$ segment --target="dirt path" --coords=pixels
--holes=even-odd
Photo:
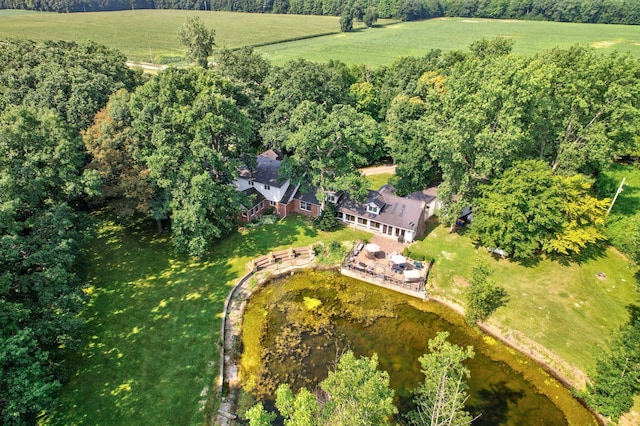
[[[396,165],[383,165],[379,166],[376,166],[359,169],[361,173],[366,176],[371,175],[384,174],[391,173],[395,173],[396,167]]]

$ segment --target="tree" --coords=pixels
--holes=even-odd
[[[149,181],[149,170],[144,164],[135,160],[133,154],[136,142],[136,138],[131,127],[132,119],[128,104],[130,97],[130,93],[122,89],[112,95],[107,106],[96,114],[93,125],[83,132],[83,138],[87,151],[92,157],[86,169],[97,171],[102,181],[100,194],[93,202],[104,203],[117,215],[121,217],[131,217],[136,213],[149,214],[151,208],[150,203],[154,195],[154,190]]]
[[[488,278],[491,272],[485,263],[479,263],[473,270],[471,283],[466,292],[467,299],[466,320],[468,324],[474,325],[479,321],[485,321],[497,308],[507,305],[507,293],[504,288],[496,286],[494,282],[490,281]]]
[[[295,396],[288,385],[280,385],[276,392],[276,407],[285,420],[283,424],[293,426],[322,426],[326,425],[347,426],[359,424],[370,425],[386,425],[397,410],[393,403],[394,391],[389,386],[389,376],[387,372],[377,370],[378,362],[377,356],[356,358],[352,352],[348,351],[340,357],[336,369],[330,372],[327,378],[320,383],[320,391],[315,395],[303,388]],[[247,416],[252,424],[265,424],[253,422],[266,417],[260,403],[247,412]]]
[[[578,175],[568,177],[551,173],[551,169],[538,159],[516,163],[499,178],[495,179],[492,183],[481,187],[482,196],[477,198],[474,207],[474,218],[471,229],[473,237],[486,247],[493,248],[499,247],[515,258],[528,258],[540,251],[563,254],[578,253],[589,244],[605,239],[603,231],[608,200],[599,200],[590,194],[590,183],[585,177]]]
[[[353,12],[349,10],[345,9],[342,14],[340,18],[340,28],[342,32],[350,32],[353,28]]]
[[[54,109],[66,123],[78,131],[89,126],[93,117],[106,103],[110,94],[121,88],[132,90],[139,84],[140,74],[126,67],[126,59],[119,51],[91,42],[80,43],[61,41],[46,41],[42,46],[29,41],[9,40],[0,44],[0,111],[15,105],[24,105],[39,109]]]
[[[300,103],[306,100],[322,105],[326,111],[330,111],[335,104],[348,104],[348,88],[355,82],[353,78],[348,72],[344,72],[344,65],[337,63],[321,64],[301,59],[288,61],[282,68],[276,68],[265,78],[265,85],[269,93],[265,97],[263,104],[265,119],[260,132],[263,140],[268,146],[282,149],[284,142],[289,135],[289,121],[292,113]]]
[[[3,424],[34,424],[39,413],[50,408],[63,375],[62,364],[68,352],[79,348],[83,322],[78,316],[84,301],[82,273],[78,260],[82,246],[85,229],[82,216],[69,206],[76,205],[84,194],[95,190],[95,175],[90,172],[81,173],[84,160],[82,142],[77,132],[65,123],[55,111],[18,106],[6,110],[0,117],[0,262],[2,269],[0,280],[0,418]]]
[[[586,399],[588,404],[602,414],[610,418],[616,423],[620,415],[630,410],[633,405],[634,394],[640,393],[640,309],[632,306],[629,310],[631,316],[628,324],[624,325],[608,346],[608,350],[600,351],[596,361],[596,370],[593,376],[593,383],[587,384],[587,392]]]
[[[336,215],[337,214],[337,210],[334,204],[330,203],[326,203],[319,216],[315,219],[314,224],[315,227],[323,231],[331,231],[338,227],[340,223]]]
[[[305,100],[293,111],[289,125],[291,133],[284,146],[292,154],[283,161],[281,171],[282,176],[292,179],[292,183],[309,184],[318,188],[317,197],[324,208],[327,192],[347,191],[356,199],[365,198],[367,181],[356,169],[367,164],[366,154],[371,147],[375,147],[379,138],[377,124],[370,116],[356,112],[352,107],[345,105],[335,105],[329,114],[319,105]]]
[[[178,250],[196,256],[202,256],[210,246],[213,238],[218,237],[234,228],[234,220],[241,211],[242,193],[236,191],[232,183],[241,164],[251,164],[255,159],[248,146],[252,131],[250,121],[227,94],[233,91],[228,80],[222,79],[213,72],[201,69],[167,70],[153,77],[131,97],[130,108],[133,118],[132,126],[139,140],[134,149],[133,157],[149,169],[149,178],[155,190],[155,199],[150,202],[152,214],[156,219],[171,217],[174,247]]]
[[[425,379],[414,391],[414,401],[418,408],[409,414],[409,419],[412,424],[418,425],[447,426],[454,425],[458,426],[471,424],[472,416],[464,410],[464,405],[468,397],[466,392],[468,388],[466,381],[470,376],[469,370],[462,362],[475,356],[473,349],[470,345],[465,349],[446,341],[449,335],[447,332],[439,332],[435,338],[429,340],[428,344],[430,352],[420,357],[421,372],[425,375]]]
[[[213,50],[215,33],[213,29],[210,30],[206,28],[200,17],[196,16],[188,17],[186,21],[178,31],[178,35],[181,42],[187,49],[187,59],[196,62],[196,64],[204,68],[208,68],[208,57],[212,54]]]
[[[368,7],[364,15],[364,22],[367,27],[373,27],[374,23],[377,22],[378,18],[378,13],[375,7]]]

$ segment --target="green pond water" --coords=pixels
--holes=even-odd
[[[523,355],[466,325],[459,315],[436,303],[422,301],[346,277],[331,271],[306,271],[267,284],[253,295],[244,317],[241,373],[245,390],[268,403],[279,383],[290,383],[295,390],[303,386],[312,389],[323,379],[341,351],[348,347],[357,355],[370,356],[377,352],[379,359],[379,368],[389,372],[391,385],[396,391],[396,403],[402,413],[411,409],[411,392],[423,379],[417,358],[428,351],[428,340],[441,330],[450,332],[449,341],[461,346],[473,346],[477,356],[466,364],[471,371],[468,411],[480,416],[473,425],[583,425],[598,424],[593,416],[557,381],[546,373],[540,366]],[[403,422],[401,415],[395,421]]]

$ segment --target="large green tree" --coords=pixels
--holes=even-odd
[[[623,326],[606,349],[598,354],[595,373],[593,377],[593,382],[587,385],[587,403],[599,412],[615,421],[624,413],[629,411],[633,405],[634,395],[640,393],[640,310],[637,306],[629,309],[631,317],[628,323]]]
[[[84,300],[82,276],[78,258],[82,246],[84,225],[81,216],[72,209],[86,191],[91,192],[96,188],[95,172],[83,174],[84,156],[80,136],[58,116],[55,111],[20,107],[8,108],[0,117],[0,297],[0,421],[4,424],[34,424],[37,414],[51,407],[63,373],[63,362],[68,351],[78,349],[83,324],[78,315]]]
[[[306,100],[322,105],[326,111],[330,111],[335,104],[348,104],[348,89],[355,81],[343,65],[338,63],[322,64],[301,59],[290,61],[280,68],[275,68],[264,81],[269,92],[264,101],[263,105],[265,120],[260,132],[265,143],[269,146],[280,148],[289,134],[288,128],[291,115],[298,105]]]
[[[357,169],[367,164],[367,152],[376,146],[380,140],[377,123],[370,116],[356,112],[353,107],[346,105],[335,105],[328,114],[321,105],[308,101],[303,101],[292,113],[289,125],[290,135],[283,146],[292,154],[284,160],[281,173],[296,183],[310,184],[318,188],[317,198],[324,204],[326,192],[348,191],[354,198],[362,198],[365,194],[367,182]]]
[[[151,214],[157,219],[170,216],[174,244],[177,249],[193,255],[203,255],[214,239],[231,230],[241,209],[242,195],[231,185],[241,164],[249,164],[255,160],[248,146],[252,131],[250,120],[229,95],[233,90],[228,80],[221,78],[211,71],[199,68],[186,70],[170,69],[155,76],[133,94],[129,105],[133,119],[132,126],[139,140],[134,150],[134,158],[147,166],[152,185],[157,189],[156,196],[151,203]]]
[[[507,301],[507,293],[505,289],[496,285],[493,281],[489,279],[491,272],[487,264],[480,263],[474,267],[470,284],[466,291],[467,305],[465,315],[466,320],[470,325],[474,325],[479,321],[484,321],[498,308],[506,305]]]
[[[12,105],[23,105],[56,110],[65,121],[76,130],[84,129],[89,126],[94,116],[106,103],[111,93],[121,88],[132,90],[139,82],[140,78],[138,74],[127,67],[125,63],[126,59],[120,52],[93,42],[80,43],[60,41],[48,41],[41,45],[29,41],[9,40],[0,44],[0,111]]]
[[[214,29],[207,29],[200,17],[196,16],[190,16],[178,31],[178,35],[181,42],[187,49],[187,59],[196,62],[196,64],[204,68],[208,68],[208,57],[212,54],[214,45],[215,33]]]
[[[484,247],[495,248],[500,247],[515,258],[527,258],[540,251],[564,254],[578,253],[589,244],[605,239],[603,230],[608,200],[599,200],[590,193],[590,181],[581,175],[567,176],[552,173],[552,169],[539,159],[521,162],[517,162],[500,177],[493,180],[491,184],[481,187],[481,196],[475,200],[472,234]]]
[[[327,378],[320,383],[320,392],[315,395],[304,388],[294,395],[288,385],[281,385],[276,392],[276,407],[284,419],[284,424],[292,426],[315,426],[334,425],[338,426],[365,425],[383,425],[390,424],[390,418],[398,412],[393,403],[394,391],[389,386],[389,376],[387,372],[377,370],[378,363],[377,356],[358,358],[350,351],[342,355],[335,370],[330,372]],[[257,405],[246,413],[252,424],[267,424],[270,420],[261,405]]]
[[[414,400],[417,407],[408,417],[411,423],[417,425],[444,426],[461,426],[471,424],[472,416],[463,408],[468,396],[466,392],[468,388],[467,381],[471,375],[469,369],[464,365],[464,361],[474,357],[473,347],[462,348],[447,341],[449,334],[445,332],[440,332],[428,342],[430,352],[420,357],[421,371],[425,377],[423,382],[416,388]]]

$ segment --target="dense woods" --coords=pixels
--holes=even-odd
[[[320,15],[340,16],[345,12],[352,12],[359,21],[374,22],[373,17],[400,19],[406,21],[439,17],[465,17],[544,20],[567,22],[629,24],[635,25],[640,24],[640,4],[634,0],[481,0],[477,1],[457,0],[373,0],[365,2],[361,0],[270,0],[266,1],[244,0],[63,0],[43,1],[39,0],[0,0],[0,8],[63,12],[73,12],[134,9],[167,9],[212,10],[263,13]]]
[[[105,208],[122,221],[135,216],[156,221],[161,232],[169,225],[176,250],[192,256],[204,256],[217,238],[234,230],[245,199],[231,185],[241,164],[252,165],[256,152],[275,147],[289,155],[284,167],[288,177],[332,190],[362,188],[364,183],[353,169],[389,157],[397,164],[397,191],[404,194],[440,182],[439,198],[443,201],[442,220],[453,225],[463,206],[477,207],[473,235],[482,245],[500,245],[515,258],[529,258],[542,253],[571,254],[602,241],[606,200],[595,198],[592,179],[619,157],[638,155],[638,127],[640,123],[640,62],[620,53],[605,55],[584,47],[548,51],[531,57],[513,55],[508,40],[478,40],[466,52],[431,51],[419,58],[401,58],[391,66],[372,69],[333,62],[322,64],[299,60],[274,68],[250,49],[217,52],[213,67],[171,68],[147,79],[127,68],[120,53],[92,43],[49,42],[41,46],[29,42],[9,41],[0,45],[0,255],[3,273],[0,282],[0,409],[3,424],[33,423],[37,414],[54,404],[55,394],[66,374],[65,358],[79,347],[83,326],[77,315],[84,300],[81,250],[89,235],[88,211]],[[636,389],[630,384],[619,407],[625,408]],[[603,363],[599,375],[616,368]],[[523,219],[523,226],[510,226]]]

